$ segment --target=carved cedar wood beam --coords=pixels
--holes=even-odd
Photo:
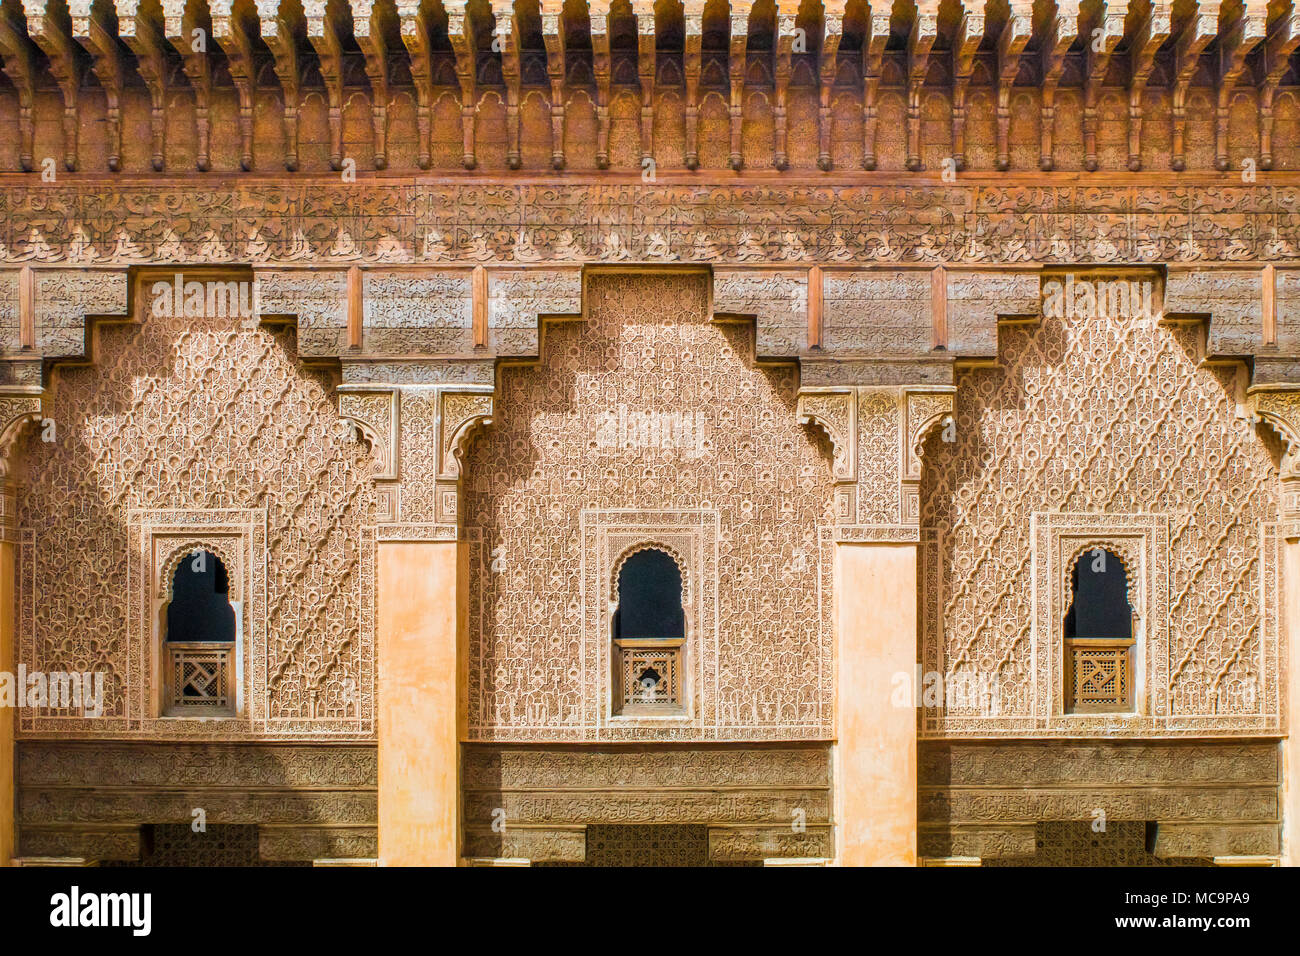
[[[1089,172],[1098,169],[1097,153],[1097,134],[1098,112],[1101,91],[1115,50],[1123,38],[1128,7],[1127,0],[1110,0],[1101,9],[1099,17],[1090,33],[1091,40],[1085,44],[1086,65],[1083,126],[1085,154],[1084,166]]]
[[[241,167],[245,172],[253,169],[253,90],[256,78],[252,49],[253,30],[257,28],[241,15],[234,13],[232,0],[211,0],[211,9],[213,34],[226,56],[229,71],[239,99],[239,122],[241,141]]]
[[[91,57],[93,73],[106,94],[106,131],[108,152],[107,163],[109,170],[116,172],[121,168],[121,145],[122,139],[121,104],[124,81],[124,69],[117,38],[116,12],[104,5],[94,7],[90,0],[74,0],[69,4],[72,20],[73,36]]]
[[[119,35],[135,56],[138,71],[150,94],[151,106],[151,163],[154,171],[162,171],[165,163],[166,97],[169,66],[166,50],[168,45],[163,35],[162,24],[139,10],[138,0],[115,0]]]
[[[432,166],[431,137],[432,133],[433,75],[431,42],[426,10],[421,3],[417,1],[399,3],[397,7],[400,35],[408,53],[411,75],[416,94],[418,138],[417,165],[422,169],[428,169]]]
[[[467,169],[474,169],[477,164],[475,136],[475,120],[477,109],[477,42],[475,26],[468,14],[466,0],[444,0],[443,4],[448,20],[448,36],[455,58],[455,69],[461,92],[461,111],[463,142],[462,165]]]
[[[1215,140],[1216,144],[1215,168],[1221,171],[1228,169],[1228,130],[1229,110],[1233,91],[1246,66],[1247,56],[1265,39],[1267,16],[1267,0],[1246,0],[1245,8],[1237,19],[1219,38],[1217,83],[1218,87]]]
[[[281,12],[278,0],[258,0],[257,4],[261,39],[273,53],[273,66],[280,83],[283,97],[283,122],[285,137],[285,168],[294,172],[299,167],[299,114],[303,69],[298,50],[298,37],[302,30],[301,23],[287,11]]]
[[[921,123],[925,80],[928,72],[930,53],[937,37],[938,16],[939,6],[938,0],[920,0],[908,43],[907,112],[908,121],[906,166],[909,170],[916,171],[922,169],[921,142]]]
[[[1273,103],[1276,91],[1288,67],[1290,57],[1300,43],[1300,11],[1293,2],[1288,2],[1269,31],[1261,52],[1260,65],[1261,77],[1259,89],[1259,125],[1261,150],[1260,167],[1266,170],[1273,169],[1272,140],[1274,121]]]
[[[1012,89],[1019,70],[1021,55],[1032,33],[1032,0],[1012,0],[1008,19],[999,37],[998,47],[997,146],[995,165],[998,170],[1005,171],[1010,167],[1009,147],[1010,101]]]
[[[877,163],[875,147],[878,121],[878,109],[876,101],[882,73],[884,51],[889,38],[890,5],[883,0],[877,0],[871,7],[868,19],[868,31],[862,46],[864,95],[863,102],[864,125],[863,129],[864,145],[863,166],[869,170],[875,170]]]
[[[566,162],[564,146],[565,120],[565,104],[564,93],[566,69],[566,36],[564,27],[562,0],[542,0],[543,37],[546,51],[547,71],[551,86],[552,164],[557,171],[563,169]]]
[[[684,165],[691,170],[696,170],[699,162],[698,137],[698,91],[702,65],[702,30],[703,0],[685,0],[683,67],[686,90],[685,125],[685,146]]]
[[[520,140],[521,58],[520,40],[510,0],[493,0],[492,9],[495,20],[495,46],[499,48],[506,94],[507,163],[511,169],[519,169],[522,164]]]
[[[388,50],[385,36],[387,7],[369,0],[350,0],[354,36],[363,54],[365,71],[371,90],[371,112],[373,136],[373,165],[380,170],[387,168],[387,109],[390,97],[389,90]]]
[[[1185,167],[1185,153],[1186,99],[1199,64],[1201,54],[1217,33],[1220,2],[1198,2],[1196,12],[1190,17],[1176,44],[1175,51],[1175,75],[1172,111],[1173,140],[1171,154],[1171,168],[1181,172]]]
[[[1128,167],[1132,172],[1141,169],[1141,135],[1143,115],[1143,97],[1145,88],[1154,64],[1157,51],[1170,35],[1171,5],[1167,0],[1153,0],[1149,11],[1139,24],[1129,51],[1130,63],[1129,108],[1129,148]]]
[[[965,152],[966,96],[975,63],[975,57],[984,33],[985,23],[983,10],[965,9],[954,33],[952,53],[953,60],[952,109],[951,117],[954,165],[957,170],[965,169]]]
[[[730,116],[730,145],[729,164],[732,169],[739,171],[743,166],[743,104],[748,52],[748,25],[753,3],[736,1],[731,5],[729,46]]]
[[[838,71],[840,45],[842,38],[845,0],[828,0],[824,5],[825,12],[822,43],[819,52],[819,121],[818,125],[819,139],[818,167],[825,172],[832,168],[831,135],[833,125],[831,100]]]
[[[330,15],[325,0],[308,0],[304,4],[307,26],[307,37],[317,55],[320,73],[325,87],[329,109],[328,120],[331,138],[330,163],[332,169],[341,170],[343,165],[342,119],[343,101],[343,54],[340,36],[340,27]]]
[[[182,66],[194,94],[195,104],[195,120],[197,145],[196,166],[201,172],[210,169],[210,102],[212,83],[208,38],[213,35],[211,19],[199,4],[186,5],[185,0],[164,0],[164,33],[167,40],[181,57]]]
[[[1042,90],[1040,132],[1040,170],[1049,171],[1054,167],[1053,149],[1056,117],[1055,96],[1065,64],[1066,55],[1077,37],[1079,12],[1077,0],[1062,0],[1057,7],[1057,11],[1051,22],[1041,48],[1042,64]]]
[[[3,61],[3,67],[17,91],[19,106],[19,157],[22,170],[28,172],[33,170],[34,133],[34,96],[35,82],[33,50],[21,17],[6,10],[0,10],[0,57]]]
[[[611,86],[611,57],[609,32],[610,0],[591,0],[589,11],[593,72],[596,83],[597,99],[596,107],[597,124],[596,162],[599,169],[607,169],[609,165],[609,144],[610,124],[609,109]]]
[[[788,168],[788,89],[792,71],[792,56],[798,6],[797,0],[779,0],[774,35],[774,85],[775,89],[774,118],[774,141],[773,166],[780,171]]]
[[[70,21],[61,13],[47,13],[43,0],[23,0],[29,36],[46,55],[50,70],[62,94],[64,105],[64,113],[62,122],[64,142],[64,165],[67,170],[76,171],[78,164],[78,121],[77,106],[83,71],[72,38]]]
[[[641,95],[641,115],[640,138],[643,170],[648,163],[653,163],[653,138],[654,96],[657,65],[656,32],[653,0],[633,0],[633,9],[637,26],[637,66]]]

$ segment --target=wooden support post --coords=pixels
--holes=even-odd
[[[488,344],[488,286],[486,269],[482,266],[476,266],[473,271],[472,288],[472,321],[473,343],[475,348],[486,348]]]
[[[935,267],[932,271],[932,349],[947,349],[947,291],[946,268],[940,265]]]
[[[30,265],[24,265],[20,271],[19,293],[20,345],[21,349],[35,349],[35,296],[34,271]]]
[[[808,312],[808,345],[810,349],[820,349],[823,344],[823,274],[820,266],[813,266],[809,269],[807,294]]]
[[[363,281],[363,274],[358,266],[349,267],[347,288],[348,302],[347,324],[348,336],[348,348],[353,349],[360,349],[362,345],[364,316]]]

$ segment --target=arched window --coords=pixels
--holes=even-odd
[[[616,609],[613,616],[615,712],[624,715],[647,714],[676,714],[684,712],[682,688],[683,671],[682,656],[686,635],[682,574],[674,558],[665,551],[655,548],[647,548],[629,555],[618,572]]]
[[[236,630],[235,613],[229,602],[229,586],[227,573],[222,561],[209,551],[200,550],[181,560],[173,575],[171,597],[167,610],[166,640],[170,642],[234,642]]]
[[[1064,631],[1067,711],[1081,713],[1120,712],[1133,710],[1132,676],[1134,640],[1133,631],[1133,611],[1129,601],[1127,569],[1119,556],[1107,548],[1097,547],[1081,552],[1071,571],[1070,605],[1064,619]]]
[[[167,682],[164,713],[170,716],[234,715],[235,680],[234,653],[237,630],[235,610],[230,604],[228,576],[223,563],[212,552],[199,549],[182,558],[172,576],[171,595],[165,614],[164,647]]]

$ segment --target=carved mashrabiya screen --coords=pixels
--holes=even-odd
[[[68,711],[24,712],[21,731],[126,736],[291,736],[370,737],[373,732],[373,492],[368,478],[376,464],[337,414],[330,376],[300,366],[293,332],[229,318],[148,316],[142,323],[97,326],[96,365],[55,369],[46,414],[56,425],[58,441],[47,443],[34,431],[24,440],[19,515],[19,648],[30,669],[104,672],[106,709],[99,720]],[[177,557],[149,532],[172,535],[180,548],[202,545],[227,556],[233,591],[244,603],[245,709],[239,720],[208,722],[157,718],[147,688],[155,630],[149,622]]]
[[[1273,441],[1243,413],[1241,365],[1201,363],[1203,330],[1195,324],[1164,322],[1156,315],[1074,315],[1070,308],[1064,316],[1001,327],[997,366],[959,370],[951,442],[937,428],[928,443],[922,494],[923,671],[941,674],[954,697],[926,702],[923,735],[1227,734],[1278,730],[1278,576],[1276,522],[1279,495]],[[1137,629],[1144,633],[1139,682],[1145,691],[1134,715],[1062,715],[1054,675],[1060,675],[1060,623],[1070,597],[1070,561],[1095,539],[1101,546],[1124,547]]]
[[[794,365],[756,365],[753,326],[709,321],[707,275],[681,272],[657,275],[591,274],[581,321],[547,323],[538,365],[502,369],[497,423],[476,439],[467,455],[465,522],[471,553],[469,720],[471,740],[737,739],[822,739],[831,733],[832,634],[830,613],[831,477],[827,459],[795,417],[797,379]],[[682,716],[644,722],[611,715],[609,684],[611,577],[622,554],[643,544],[659,545],[682,564],[691,702]]]

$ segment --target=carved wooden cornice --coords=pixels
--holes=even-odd
[[[1143,97],[1145,88],[1155,63],[1156,53],[1169,37],[1172,6],[1167,0],[1155,0],[1142,20],[1134,38],[1129,52],[1130,64],[1129,105],[1129,170],[1136,171],[1141,168],[1141,137],[1143,114]]]
[[[902,126],[884,131],[887,161],[917,173],[934,164],[936,142],[926,143],[935,92],[947,100],[951,132],[944,161],[957,173],[969,169],[970,90],[988,89],[993,116],[977,115],[994,170],[1012,170],[1013,143],[1023,146],[1011,102],[1014,90],[1037,99],[1040,170],[1063,166],[1057,105],[1063,88],[1078,88],[1082,98],[1082,146],[1069,145],[1069,161],[1090,172],[1113,163],[1115,139],[1127,138],[1127,169],[1143,168],[1143,137],[1152,122],[1169,125],[1168,164],[1177,172],[1187,167],[1188,104],[1194,90],[1205,90],[1213,103],[1213,161],[1202,150],[1195,161],[1226,172],[1233,150],[1252,149],[1259,169],[1274,168],[1275,103],[1280,86],[1297,82],[1290,59],[1300,45],[1300,16],[1293,1],[1246,0],[1239,8],[1198,0],[1185,10],[1163,0],[1130,9],[1129,0],[1104,0],[1080,13],[1077,0],[1064,0],[1036,19],[1030,0],[1016,0],[988,17],[982,0],[951,5],[925,0],[906,10],[878,2],[847,20],[844,1],[781,0],[756,30],[772,60],[771,116],[746,115],[751,1],[729,4],[729,122],[725,131],[703,121],[700,108],[718,77],[706,78],[705,29],[719,30],[702,0],[689,0],[679,13],[638,0],[629,9],[601,0],[588,5],[589,30],[568,21],[561,0],[545,0],[522,34],[512,0],[471,8],[466,0],[404,0],[394,8],[364,0],[328,6],[321,0],[290,7],[276,0],[180,2],[145,9],[135,0],[50,6],[45,0],[23,0],[21,16],[11,9],[0,23],[0,56],[18,102],[18,168],[31,171],[41,89],[57,87],[63,99],[63,164],[71,171],[79,168],[79,108],[84,88],[106,97],[104,164],[111,171],[122,167],[123,110],[136,108],[123,91],[140,84],[150,92],[151,168],[168,166],[166,135],[178,122],[168,112],[183,109],[194,128],[198,170],[212,168],[213,86],[234,85],[238,100],[241,168],[253,169],[254,108],[267,57],[284,95],[284,141],[274,145],[289,172],[299,169],[298,130],[310,86],[324,92],[331,168],[343,167],[344,103],[359,92],[369,104],[373,166],[383,170],[393,162],[392,137],[409,143],[410,131],[391,129],[390,105],[406,90],[416,103],[415,167],[433,168],[434,102],[447,86],[459,87],[462,143],[459,166],[479,169],[478,129],[499,124],[497,95],[505,105],[506,150],[491,165],[520,170],[528,70],[536,57],[544,63],[552,168],[616,169],[630,162],[610,149],[629,58],[635,60],[641,160],[653,159],[655,127],[682,130],[681,164],[690,171],[701,166],[702,137],[725,137],[728,167],[783,170],[809,161],[796,162],[786,140],[801,123],[816,123],[816,168],[829,173],[835,163],[835,130],[852,124],[845,97],[861,103],[861,167],[874,171],[882,162],[880,119],[902,104]],[[594,80],[595,135],[566,143],[573,94]],[[742,155],[753,122],[770,123],[772,160]],[[1242,144],[1242,113],[1254,114],[1259,144]],[[1120,117],[1100,105],[1118,89],[1128,105]],[[860,79],[843,68],[842,48],[861,56]],[[794,92],[811,84],[818,100],[814,107]],[[211,61],[209,38],[225,56]],[[1121,135],[1100,127],[1124,124]]]

